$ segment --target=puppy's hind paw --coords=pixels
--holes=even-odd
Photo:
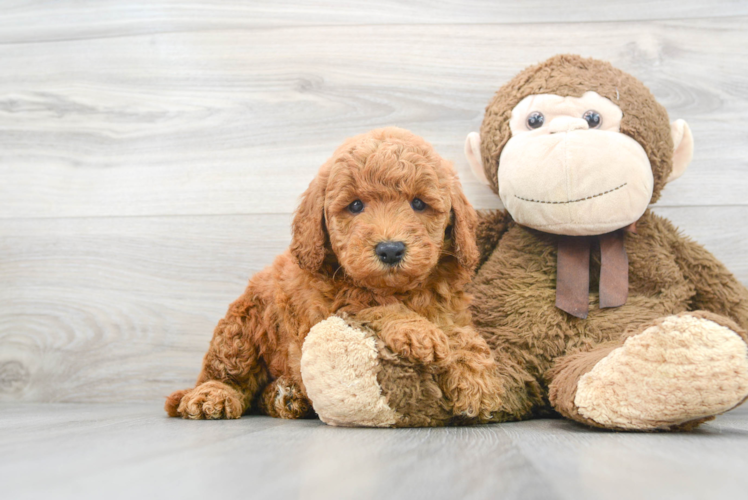
[[[297,385],[283,377],[275,380],[265,388],[260,398],[259,403],[261,411],[266,414],[275,418],[295,419],[306,418],[313,415],[310,401]]]

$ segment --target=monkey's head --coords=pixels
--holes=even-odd
[[[487,106],[480,133],[471,133],[464,148],[474,174],[498,194],[507,210],[518,223],[549,233],[572,235],[590,235],[606,233],[629,225],[639,219],[649,204],[657,200],[664,185],[682,174],[692,158],[693,141],[689,126],[681,119],[670,124],[667,112],[640,81],[606,62],[569,55],[559,55],[523,71],[501,88]]]

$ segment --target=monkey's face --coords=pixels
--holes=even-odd
[[[600,234],[625,227],[638,219],[650,204],[657,200],[665,184],[677,178],[685,171],[693,156],[693,138],[685,121],[679,120],[669,123],[668,113],[640,81],[606,62],[567,54],[561,54],[527,68],[498,90],[487,106],[480,133],[469,133],[465,146],[467,159],[476,177],[495,191],[517,222],[547,232],[572,235]]]
[[[563,97],[551,94],[533,95],[526,97],[513,109],[510,122],[511,138],[505,145],[498,162],[499,195],[506,208],[518,223],[546,232],[571,235],[589,235],[606,233],[626,226],[638,220],[646,209],[653,193],[653,174],[647,154],[639,143],[619,131],[623,112],[613,102],[593,92],[587,92],[581,97]]]

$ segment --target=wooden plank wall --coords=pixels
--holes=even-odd
[[[748,2],[687,0],[602,2],[591,0],[397,2],[386,0],[235,2],[223,1],[7,0],[0,11],[0,400],[87,402],[154,400],[193,382],[213,328],[229,302],[241,292],[249,276],[269,263],[290,241],[289,222],[298,197],[326,158],[344,138],[380,126],[399,125],[424,136],[457,165],[470,200],[479,208],[499,206],[496,196],[473,180],[461,153],[464,136],[479,127],[486,103],[497,87],[523,68],[562,51],[606,59],[643,80],[675,118],[687,119],[696,139],[695,159],[685,176],[668,187],[656,209],[710,249],[748,284]]]

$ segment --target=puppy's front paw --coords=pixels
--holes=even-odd
[[[463,381],[445,391],[453,406],[453,411],[457,421],[486,423],[493,420],[496,413],[501,409],[503,388],[497,381],[486,375],[478,375],[476,379]]]
[[[463,359],[463,362],[449,366],[442,382],[444,392],[451,404],[457,422],[485,423],[493,420],[496,413],[501,409],[502,403],[503,387],[494,366],[476,357],[476,359]]]
[[[191,390],[178,392],[171,396],[167,402],[167,412],[169,402],[181,393],[181,399],[174,415],[170,410],[170,415],[177,416],[187,419],[233,419],[240,418],[243,412],[242,402],[243,398],[241,394],[230,386],[217,381],[208,381]]]
[[[445,333],[430,322],[425,320],[405,320],[395,323],[380,333],[381,338],[393,352],[409,360],[426,364],[442,361],[449,355],[448,339]]]

